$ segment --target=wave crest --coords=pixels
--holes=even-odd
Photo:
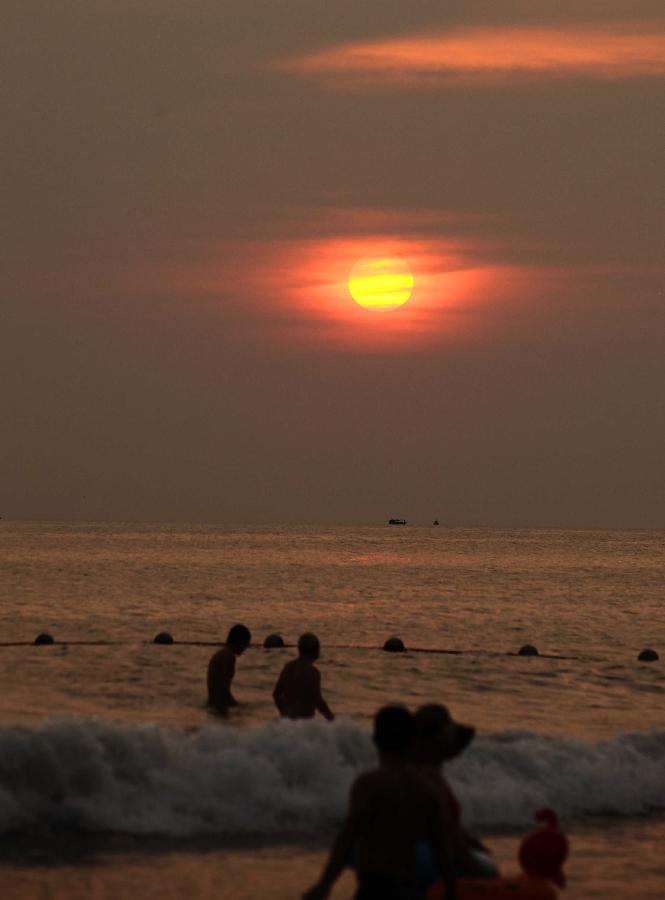
[[[0,834],[38,824],[86,831],[165,836],[223,835],[231,837],[312,835],[330,830],[344,815],[349,786],[359,772],[374,765],[375,757],[368,732],[355,722],[274,722],[246,730],[215,724],[188,731],[147,724],[133,725],[86,719],[53,719],[33,727],[0,727]],[[596,743],[524,732],[512,732],[478,738],[464,757],[449,767],[450,779],[461,801],[467,826],[489,830],[529,826],[534,809],[546,804],[554,806],[565,819],[604,815],[634,816],[665,808],[665,731],[625,735]]]

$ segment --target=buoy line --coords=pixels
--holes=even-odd
[[[410,653],[437,655],[500,657],[515,657],[559,660],[604,662],[607,658],[601,657],[557,654],[540,652],[534,645],[527,644],[515,651],[509,650],[470,649],[405,646],[401,639],[392,636],[381,645],[326,644],[327,650],[346,650],[362,652],[385,652],[395,656]],[[130,640],[99,639],[93,640],[57,640],[49,633],[41,633],[33,641],[0,641],[0,648],[39,646],[65,647],[70,646],[129,646],[135,642]],[[224,640],[175,640],[169,632],[160,632],[151,640],[145,639],[136,641],[139,646],[154,645],[170,646],[219,647],[224,644]],[[284,641],[279,635],[274,634],[269,636],[261,643],[253,643],[251,647],[268,651],[297,649],[297,644]],[[640,662],[657,662],[660,658],[658,652],[651,648],[644,648],[635,659]]]

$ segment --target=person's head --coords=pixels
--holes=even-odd
[[[237,655],[241,655],[247,648],[251,641],[251,634],[248,628],[242,624],[235,624],[229,631],[226,641],[226,645]]]
[[[320,643],[318,637],[312,633],[304,633],[299,637],[297,646],[298,648],[299,656],[312,662],[318,660],[320,653]]]
[[[392,705],[381,708],[377,713],[374,720],[373,740],[381,757],[406,758],[412,743],[415,725],[413,715],[404,707]]]
[[[445,706],[438,704],[428,704],[420,708],[415,714],[415,737],[413,747],[413,755],[414,761],[422,764],[437,765],[458,755],[469,745],[475,735],[475,731],[473,727],[456,723]]]

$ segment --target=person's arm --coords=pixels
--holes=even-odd
[[[285,678],[284,676],[285,668],[283,668],[275,685],[272,695],[276,706],[281,716],[284,715],[284,686]]]
[[[462,827],[460,830],[466,845],[470,849],[478,850],[486,854],[492,855],[492,851],[476,836],[471,834]]]
[[[219,653],[211,660],[208,675],[209,701],[217,710],[224,714],[230,707],[238,705],[236,700],[231,693],[230,686],[235,673],[235,657],[231,651]]]
[[[475,857],[471,851],[469,837],[461,826],[459,820],[460,812],[458,802],[446,780],[442,776],[442,794],[441,813],[443,817],[443,825],[445,833],[449,836],[449,843],[457,871],[469,877],[478,876],[484,874],[484,867]]]
[[[348,817],[340,833],[333,843],[328,860],[317,883],[302,895],[302,900],[325,900],[329,895],[341,872],[348,863],[354,844],[354,829],[351,817]]]
[[[450,837],[452,824],[446,812],[442,813],[437,802],[434,802],[428,822],[431,846],[435,864],[439,870],[445,887],[445,900],[457,900],[457,878],[454,867],[452,850]]]
[[[470,849],[474,846],[486,853],[490,852],[478,841],[471,842],[463,829],[453,824],[453,829],[451,837],[451,842],[454,858],[458,863],[459,869],[466,875],[471,877],[484,875],[485,870],[482,864],[476,859]]]
[[[368,789],[366,778],[361,775],[352,786],[350,796],[349,812],[341,831],[333,843],[328,860],[319,879],[315,885],[303,894],[302,900],[325,900],[329,895],[337,879],[344,868],[352,859],[357,839],[359,815],[362,816],[362,810],[366,806]]]
[[[315,671],[316,678],[315,685],[315,700],[316,708],[328,721],[332,721],[335,718],[333,713],[324,699],[321,692],[321,679],[319,671]]]

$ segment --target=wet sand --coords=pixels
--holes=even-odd
[[[3,900],[124,900],[183,900],[187,898],[238,900],[255,900],[268,897],[272,900],[296,900],[317,877],[327,854],[321,846],[219,847],[219,840],[143,840],[121,837],[105,838],[60,835],[58,839],[5,839],[0,854],[0,877]],[[571,857],[566,869],[569,881],[568,888],[560,893],[563,900],[662,900],[665,893],[665,819],[640,823],[611,823],[603,821],[600,829],[586,828],[571,833]],[[504,873],[515,873],[518,836],[493,836],[488,840]],[[351,900],[355,883],[352,874],[346,871],[333,891],[333,900]],[[634,884],[635,860],[639,860],[639,884]],[[608,842],[614,847],[610,856],[607,852]]]

